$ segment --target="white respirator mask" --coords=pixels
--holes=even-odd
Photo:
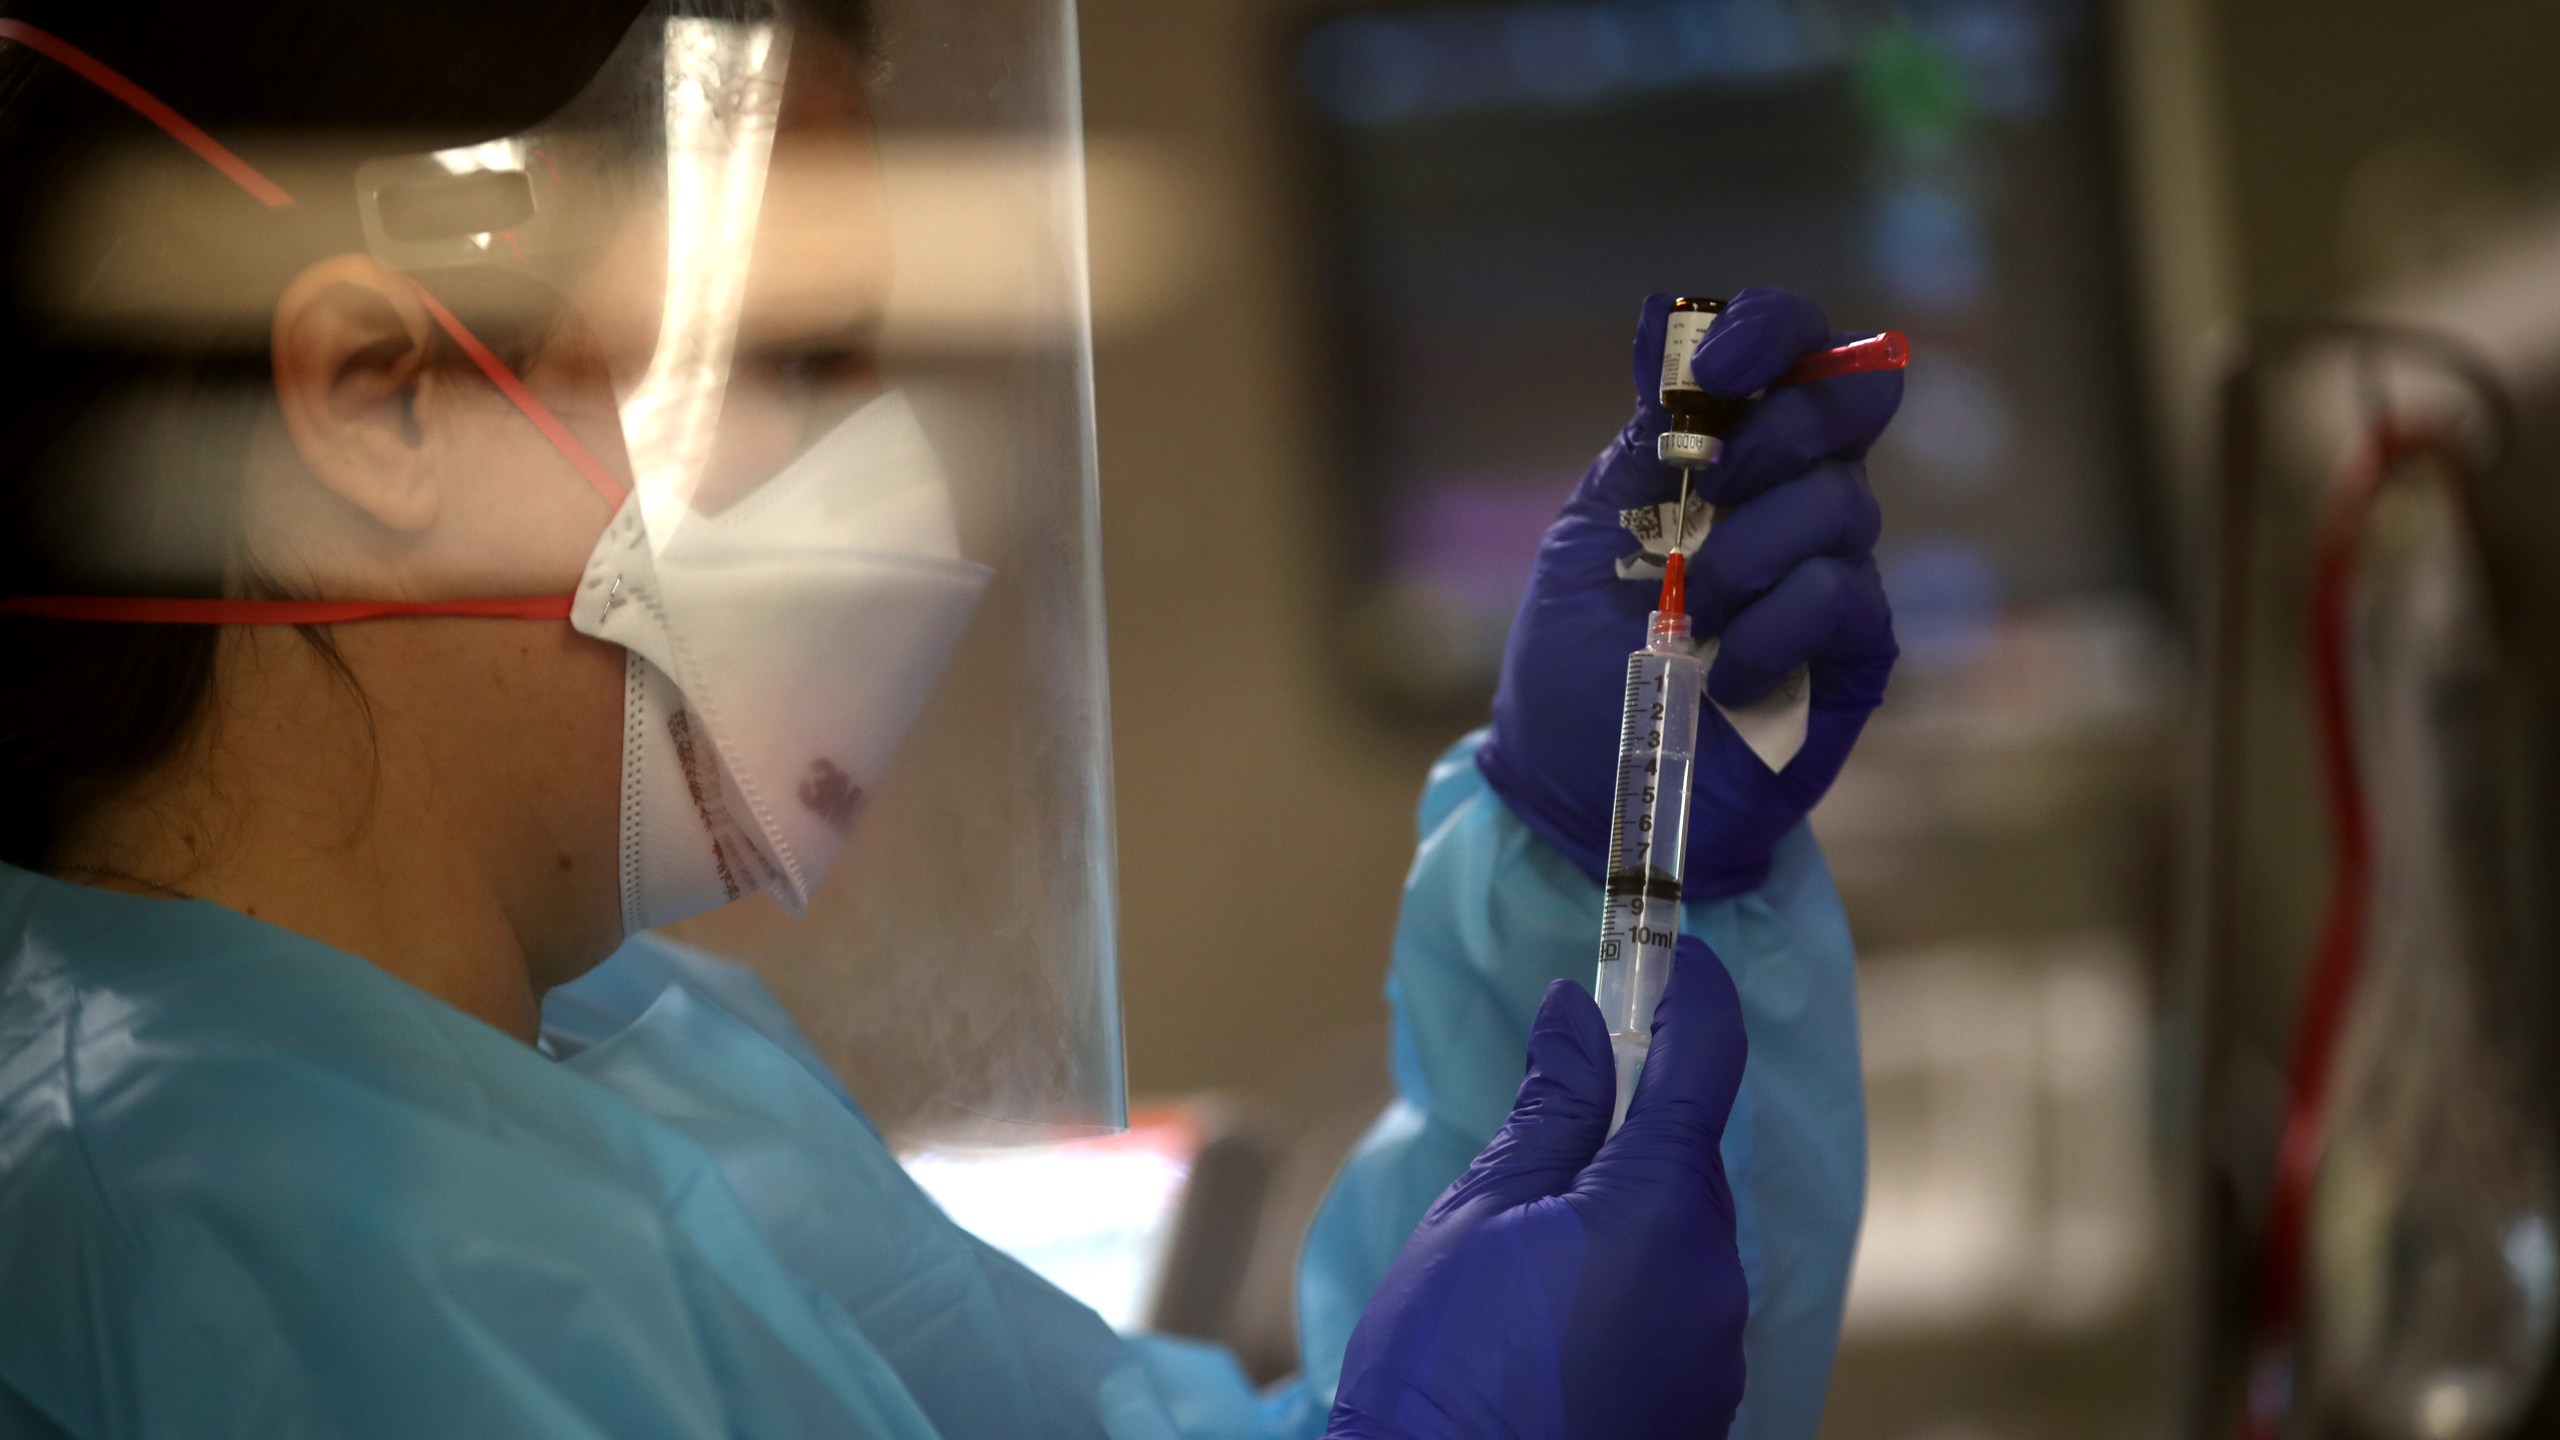
[[[626,934],[700,915],[762,888],[794,916],[803,912],[950,658],[993,572],[961,557],[946,476],[909,404],[894,391],[863,406],[753,493],[714,515],[679,508],[659,544],[636,491],[609,525],[582,574],[570,617],[576,630],[629,651],[619,832],[620,897]]]

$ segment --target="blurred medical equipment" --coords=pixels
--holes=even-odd
[[[1845,1322],[1848,1342],[1922,1346],[1957,1335],[2004,1331],[2058,1345],[2112,1325],[2144,1295],[2157,1264],[2158,1198],[2152,1193],[2151,1010],[2141,956],[2122,934],[2094,931],[2037,945],[1983,941],[1861,955],[1858,1022],[1873,1136],[1866,1210]],[[2137,1372],[2116,1383],[2137,1396],[2153,1384]]]
[[[1621,397],[1589,357],[1615,352],[1617,315],[1662,276],[1713,271],[1818,296],[1838,315],[1901,329],[1927,343],[1931,360],[1886,448],[1885,508],[1894,517],[1883,565],[1915,661],[1971,656],[2005,612],[2138,588],[2152,579],[2127,314],[2102,11],[1986,0],[1876,7],[1805,0],[1447,0],[1418,6],[1325,8],[1293,54],[1327,268],[1307,301],[1331,316],[1315,381],[1335,406],[1325,474],[1345,538],[1335,626],[1349,677],[1386,710],[1441,722],[1478,716],[1550,507],[1542,478],[1583,463],[1588,434],[1621,418]]]
[[[2200,1435],[2332,1434],[2434,1440],[2546,1433],[2550,1363],[2560,1307],[2560,1124],[2551,1105],[2548,991],[2538,937],[2549,935],[2539,795],[2551,711],[2534,692],[2535,648],[2555,638],[2518,572],[2551,538],[2515,497],[2521,424],[2506,367],[2442,324],[2344,320],[2259,331],[2227,383],[2206,882],[2208,948],[2202,1036],[2207,1310],[2195,1423]],[[2263,937],[2290,874],[2249,851],[2283,818],[2284,732],[2301,725],[2317,735],[2317,776],[2331,860],[2284,1044],[2283,1077],[2243,1028],[2267,1008]],[[2324,484],[2282,485],[2322,445],[2336,455]],[[2306,627],[2307,645],[2268,644],[2268,621]],[[2307,654],[2307,677],[2283,657]]]
[[[2512,943],[2499,869],[2513,838],[2500,814],[2522,758],[2501,739],[2499,639],[2476,532],[2477,449],[2457,435],[2385,424],[2351,461],[2317,560],[2314,670],[2338,849],[2335,886],[2304,1008],[2327,1007],[2295,1037],[2295,1102],[2280,1140],[2267,1255],[2268,1301],[2290,1300],[2304,1327],[2294,1389],[2304,1401],[2350,1415],[2353,1428],[2392,1440],[2469,1440],[2506,1433],[2532,1400],[2549,1360],[2560,1296],[2552,1111],[2529,1080],[2535,1048],[2547,1045],[2481,952]],[[2328,1050],[2324,1112],[2313,1104],[2319,1050]],[[2317,1171],[2303,1196],[2305,1156],[2317,1153]]]

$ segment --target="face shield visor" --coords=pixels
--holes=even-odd
[[[234,564],[216,591],[124,573],[108,595],[22,597],[7,608],[64,622],[327,624],[482,615],[569,626],[627,652],[617,883],[626,930],[654,930],[759,971],[884,1129],[903,1139],[997,1143],[1119,1127],[1124,1119],[1113,930],[1113,845],[1098,560],[1080,142],[1071,39],[1062,6],[875,0],[859,15],[751,0],[650,4],[574,101],[522,132],[416,149],[370,134],[237,152],[68,44],[19,26],[12,34],[119,96],[179,143],[103,172],[64,208],[67,252],[94,257],[65,301],[75,322],[125,332],[255,326],[288,274],[348,242],[413,288],[415,303],[539,445],[544,460],[503,483],[558,491],[529,527],[582,526],[583,564],[461,565],[382,594],[361,576],[285,566],[296,584],[247,585]],[[244,535],[195,547],[258,550],[255,512]]]

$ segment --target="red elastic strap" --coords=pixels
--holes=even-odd
[[[66,621],[199,625],[318,625],[407,617],[567,620],[575,597],[568,595],[463,598],[431,601],[201,599],[130,597],[41,596],[0,599],[0,614]]]
[[[423,285],[411,281],[421,302],[438,325],[488,379],[564,457],[610,506],[619,509],[627,495],[627,488],[524,383],[509,366]]]
[[[296,203],[291,195],[236,154],[136,83],[75,46],[20,20],[0,20],[0,38],[24,45],[74,73],[121,102],[200,156],[269,208],[286,208]]]

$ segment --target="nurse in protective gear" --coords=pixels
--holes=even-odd
[[[1703,482],[1725,512],[1692,571],[1729,704],[1811,665],[1812,738],[1775,774],[1722,728],[1703,767],[1686,941],[1624,1130],[1607,1136],[1615,1077],[1587,975],[1621,656],[1650,594],[1617,513],[1670,498],[1645,402],[1577,491],[1541,553],[1494,717],[1431,775],[1391,973],[1399,1098],[1344,1167],[1301,1261],[1302,1374],[1261,1395],[1213,1348],[1124,1335],[946,1219],[898,1169],[892,1144],[1037,1140],[1124,1124],[1072,14],[1042,0],[431,0],[367,7],[308,0],[11,0],[0,17],[0,1046],[0,1436],[1811,1436],[1818,1420],[1860,1202],[1863,1142],[1846,929],[1803,817],[1844,760],[1893,660],[1861,458],[1899,399],[1890,376],[1819,382],[1765,402]],[[1749,395],[1829,335],[1801,298],[1746,292],[1694,356],[1702,384]],[[1662,344],[1659,300],[1640,319],[1639,372]]]

